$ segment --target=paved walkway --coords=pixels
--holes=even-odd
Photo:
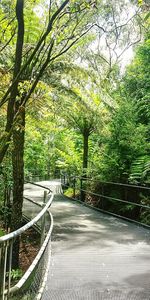
[[[150,231],[130,223],[98,212],[71,201],[60,195],[56,195],[51,208],[54,218],[54,227],[52,241],[52,261],[46,288],[42,300],[49,300],[86,299],[90,300],[103,299],[123,299],[130,300],[128,299],[150,300]]]
[[[111,299],[118,300],[150,300],[150,231],[141,227],[139,227],[133,224],[101,213],[86,207],[74,201],[69,200],[61,195],[56,195],[53,203],[51,209],[54,219],[54,228],[52,238],[52,256],[50,269],[46,287],[42,300],[96,300],[103,299],[107,300]],[[60,190],[59,183],[46,182],[46,185],[49,186],[57,192]]]

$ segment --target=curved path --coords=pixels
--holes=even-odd
[[[150,300],[150,231],[136,225],[91,209],[73,201],[59,194],[55,196],[51,209],[54,219],[54,228],[52,238],[52,260],[46,287],[42,300],[74,300],[81,299],[92,300],[103,299],[107,300],[111,299],[120,300]],[[59,182],[46,182],[46,184],[57,192],[61,191]]]

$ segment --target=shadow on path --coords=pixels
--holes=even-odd
[[[100,299],[129,300],[150,300],[150,231],[134,224],[93,210],[73,201],[68,199],[61,195],[55,195],[51,209],[54,219],[54,228],[52,236],[52,260],[46,287],[43,295],[42,300],[75,300],[79,299],[94,300]]]

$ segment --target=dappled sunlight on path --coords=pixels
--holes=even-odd
[[[150,231],[134,224],[93,210],[65,197],[58,193],[54,198],[51,209],[54,219],[54,228],[52,238],[52,259],[47,283],[42,300],[53,300],[82,299],[94,300],[98,299],[133,300],[150,300]],[[57,193],[61,191],[60,182],[55,182],[52,188],[53,183],[47,181],[46,186],[54,189]]]

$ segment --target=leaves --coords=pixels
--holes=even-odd
[[[129,177],[129,181],[132,183],[142,183],[148,181],[150,177],[150,159],[149,157],[145,155],[146,156],[141,156],[134,160],[131,166],[130,176]]]

